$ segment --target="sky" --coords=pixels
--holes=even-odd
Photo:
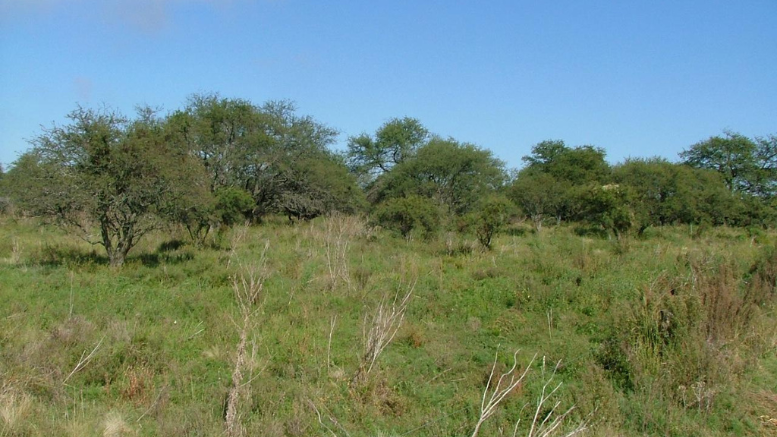
[[[66,115],[78,106],[99,108],[105,106],[131,115],[137,105],[148,105],[170,111],[182,108],[192,93],[218,93],[223,97],[247,99],[259,105],[269,100],[292,100],[299,112],[340,131],[338,148],[344,148],[349,136],[373,132],[392,117],[417,117],[431,132],[489,149],[511,168],[519,168],[534,144],[549,139],[564,140],[568,146],[591,145],[604,148],[612,164],[628,158],[660,156],[676,162],[679,151],[728,129],[750,137],[777,134],[777,0],[630,0],[485,1],[433,0],[0,0],[0,161],[6,169],[46,127],[67,123]]]

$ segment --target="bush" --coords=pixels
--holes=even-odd
[[[241,223],[249,216],[251,211],[255,204],[253,199],[249,193],[244,190],[232,187],[219,189],[216,193],[216,213],[220,222],[225,225],[230,226]]]
[[[480,244],[487,249],[491,249],[491,244],[493,237],[501,231],[507,223],[510,215],[511,205],[510,201],[502,197],[492,197],[483,202],[479,211],[471,213],[469,217],[469,221]]]
[[[11,198],[5,197],[0,197],[0,215],[3,215],[8,214],[11,212],[12,206],[10,199]]]
[[[403,237],[408,238],[412,231],[416,230],[421,232],[424,238],[429,238],[439,229],[440,223],[439,217],[440,213],[436,205],[430,200],[420,196],[412,195],[407,197],[391,199],[379,205],[376,209],[374,216],[376,221],[383,227],[400,232]]]

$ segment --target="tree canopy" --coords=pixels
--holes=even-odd
[[[725,131],[723,136],[714,136],[693,145],[687,150],[680,153],[683,163],[692,167],[713,170],[721,174],[728,189],[733,192],[745,193],[762,197],[773,197],[777,188],[777,138],[773,135],[751,139],[735,132]]]
[[[419,149],[414,156],[397,165],[378,182],[381,187],[375,200],[380,201],[391,198],[419,195],[433,200],[450,214],[462,215],[472,210],[479,201],[495,190],[500,189],[506,179],[506,175],[503,162],[493,157],[491,152],[466,143],[461,143],[453,139],[444,139],[437,137]]]
[[[517,209],[531,221],[538,232],[549,220],[587,223],[619,236],[633,228],[641,234],[650,226],[708,223],[714,225],[773,226],[777,220],[777,135],[751,138],[729,131],[696,143],[680,154],[683,162],[673,163],[661,158],[630,158],[611,167],[602,148],[589,145],[570,147],[560,140],[545,140],[533,146],[523,168],[510,181],[504,164],[487,149],[430,133],[416,118],[391,118],[372,133],[347,139],[347,151],[332,151],[339,132],[309,116],[299,115],[291,101],[272,101],[259,105],[243,99],[224,98],[216,94],[194,94],[183,108],[163,116],[144,106],[132,118],[106,108],[95,110],[80,107],[68,115],[68,124],[48,128],[32,140],[33,147],[7,169],[0,168],[0,211],[16,210],[50,219],[94,244],[103,245],[112,265],[121,265],[132,248],[149,232],[171,222],[183,225],[199,245],[212,230],[246,221],[260,222],[269,214],[283,214],[291,221],[310,219],[336,211],[348,213],[370,210],[377,222],[407,235],[420,229],[429,237],[441,226],[461,231],[473,229],[485,248]]]
[[[363,179],[365,184],[371,182],[377,177],[388,172],[396,165],[400,164],[415,154],[417,150],[427,143],[429,139],[429,132],[417,119],[406,117],[391,119],[378,128],[374,136],[363,133],[359,136],[348,138],[348,150],[346,155],[349,168]]]
[[[148,232],[159,227],[163,218],[182,205],[185,198],[188,204],[196,203],[206,191],[206,180],[199,164],[185,149],[176,147],[176,143],[168,140],[161,120],[149,108],[141,108],[133,120],[115,111],[78,108],[68,115],[69,124],[50,128],[33,140],[33,149],[19,158],[13,172],[13,195],[26,210],[53,219],[62,226],[76,230],[81,237],[90,242],[104,247],[112,265],[117,266],[123,264],[127,254]]]
[[[567,181],[572,184],[579,185],[591,182],[604,182],[609,178],[610,167],[605,158],[606,154],[603,149],[588,145],[571,148],[565,145],[564,141],[548,140],[533,146],[531,155],[521,158],[527,163],[526,171],[534,173],[543,173],[548,174],[559,180]]]
[[[296,115],[294,105],[287,101],[270,102],[258,107],[244,100],[222,98],[217,95],[193,95],[183,110],[175,112],[170,118],[172,128],[193,154],[199,157],[210,175],[211,191],[215,192],[224,186],[245,190],[254,199],[253,218],[260,219],[268,213],[285,213],[296,218],[311,218],[333,210],[350,211],[359,204],[361,195],[355,184],[355,178],[349,174],[343,161],[329,151],[328,147],[335,142],[337,131],[322,124],[309,117]]]

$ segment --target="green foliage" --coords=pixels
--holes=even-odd
[[[565,145],[563,141],[552,140],[539,143],[532,148],[532,154],[522,158],[527,164],[526,170],[548,174],[559,180],[567,181],[573,185],[580,185],[592,182],[605,183],[610,175],[610,168],[605,159],[606,154],[603,149],[591,146],[580,146],[572,148]]]
[[[722,178],[729,191],[738,194],[747,207],[740,207],[738,213],[733,213],[730,209],[726,211],[727,218],[726,222],[739,222],[745,225],[752,224],[774,224],[774,200],[777,193],[777,138],[773,135],[751,139],[737,133],[726,131],[724,136],[715,136],[695,144],[679,155],[687,165],[699,169],[706,169],[717,172]]]
[[[337,136],[336,131],[308,117],[296,115],[294,105],[288,102],[269,102],[260,107],[239,99],[228,99],[213,95],[192,95],[186,108],[173,114],[168,121],[174,137],[201,159],[210,176],[212,193],[224,187],[238,188],[249,192],[254,201],[253,215],[257,220],[270,213],[286,213],[289,217],[310,218],[336,210],[351,210],[359,204],[361,196],[353,178],[348,175],[344,163],[327,150]]]
[[[231,226],[245,222],[246,218],[250,216],[254,204],[253,199],[249,193],[241,189],[230,187],[225,187],[216,191],[215,213],[218,218],[219,222],[227,226]]]
[[[661,158],[653,158],[649,159],[628,159],[613,169],[613,180],[621,186],[629,188],[633,194],[631,206],[634,214],[635,223],[639,230],[640,234],[648,227],[668,224],[672,222],[673,216],[669,205],[674,201],[673,197],[678,195],[678,179],[677,174],[680,170],[676,166]],[[682,199],[680,204],[688,200]]]
[[[439,210],[437,206],[427,198],[415,195],[411,195],[407,197],[389,199],[376,207],[374,214],[375,219],[381,226],[398,231],[404,237],[409,237],[413,231],[419,231],[424,238],[429,238],[438,230],[440,225],[439,216]]]
[[[67,116],[72,122],[64,127],[54,126],[32,141],[34,148],[18,160],[13,176],[15,187],[13,193],[20,206],[31,213],[55,219],[58,224],[77,232],[82,238],[104,247],[113,266],[122,265],[127,254],[143,236],[160,226],[165,216],[173,215],[184,201],[195,202],[200,198],[196,193],[205,185],[198,177],[198,165],[183,148],[168,140],[161,122],[149,108],[140,108],[137,119],[131,120],[115,112],[90,110],[79,108]],[[93,235],[93,227],[97,227],[99,235]]]
[[[594,185],[582,188],[579,192],[577,199],[581,205],[580,217],[587,222],[600,226],[608,232],[613,232],[616,236],[620,236],[632,227],[632,215],[629,208],[630,200],[630,194],[627,188],[612,184],[610,185],[598,186]]]
[[[492,241],[494,237],[504,229],[509,220],[513,208],[510,202],[507,198],[500,196],[490,196],[479,205],[477,211],[470,213],[468,218],[471,226],[480,244],[487,249],[491,249]]]
[[[684,160],[685,164],[695,168],[702,168],[714,170],[721,174],[727,187],[731,191],[746,191],[751,184],[748,178],[756,166],[754,155],[756,145],[752,140],[737,133],[726,131],[725,137],[715,136],[695,144],[687,150],[680,153],[680,157]]]
[[[694,169],[686,167],[680,167],[677,185],[678,195],[668,204],[677,222],[686,223],[701,223],[706,222],[716,225],[735,223],[741,211],[741,204],[739,198],[727,190],[720,175],[710,170]]]
[[[553,141],[540,142],[532,148],[532,154],[522,158],[528,164],[518,175],[509,191],[510,198],[516,203],[533,222],[536,230],[540,231],[544,221],[549,217],[554,217],[558,223],[564,220],[581,220],[586,213],[582,209],[590,209],[583,199],[591,196],[583,187],[604,185],[610,180],[611,172],[610,166],[605,160],[605,153],[603,149],[591,146],[567,147],[563,141]]]
[[[493,156],[490,151],[478,148],[470,144],[463,144],[451,139],[445,140],[436,137],[426,145],[419,149],[413,157],[396,166],[375,184],[380,187],[374,201],[417,195],[431,199],[452,215],[463,215],[472,210],[480,200],[486,197],[502,186],[505,179],[504,164]]]
[[[767,199],[774,199],[777,195],[777,135],[772,134],[765,137],[755,137],[756,146],[754,154],[755,168],[752,169],[749,176],[749,191],[757,197]]]
[[[304,219],[310,219],[333,212],[354,213],[362,209],[364,204],[363,193],[358,188],[354,177],[338,156],[331,154],[322,154],[317,156],[303,157],[291,163],[288,168],[288,179],[285,184],[285,188],[277,200],[277,209],[291,218]]]
[[[507,195],[533,223],[536,231],[541,231],[543,223],[549,218],[555,218],[559,220],[569,210],[570,194],[570,187],[568,183],[557,179],[551,174],[525,170],[519,173],[517,177],[508,188]]]
[[[428,142],[429,132],[417,119],[406,117],[401,119],[397,118],[392,119],[385,123],[378,129],[373,137],[365,133],[355,137],[350,137],[348,141],[347,162],[350,170],[361,177],[364,185],[372,182],[374,178],[390,171],[392,167],[403,162],[414,155],[418,149]]]
[[[730,191],[746,193],[762,198],[770,198],[776,195],[777,189],[777,138],[773,135],[751,139],[735,132],[725,131],[723,136],[715,136],[695,144],[679,154],[684,163],[695,168],[702,168],[716,171],[722,175],[726,185]]]

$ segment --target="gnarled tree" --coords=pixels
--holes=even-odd
[[[175,147],[175,142],[167,141],[162,122],[150,108],[140,108],[136,119],[130,119],[116,112],[105,109],[97,111],[80,107],[68,115],[70,124],[49,128],[32,141],[33,149],[18,159],[15,169],[13,194],[21,207],[32,213],[55,220],[57,224],[75,232],[87,242],[104,246],[112,266],[122,266],[129,251],[149,232],[162,224],[165,216],[184,203],[193,204],[207,188],[197,161],[192,159],[185,149]]]

